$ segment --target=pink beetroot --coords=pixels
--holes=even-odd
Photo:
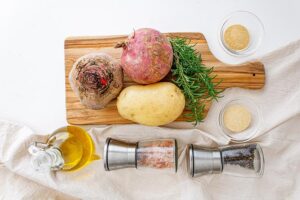
[[[158,31],[153,29],[147,28],[143,28],[135,31],[129,36],[127,41],[121,44],[118,44],[117,47],[123,47],[123,51],[121,59],[121,64],[123,69],[128,76],[134,81],[141,84],[149,84],[157,82],[164,78],[170,70],[172,65],[173,55],[172,47],[170,43],[166,37]]]

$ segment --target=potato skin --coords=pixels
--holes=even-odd
[[[124,118],[145,125],[154,126],[158,126],[167,124],[175,120],[180,116],[183,111],[185,107],[185,98],[182,92],[177,86],[172,83],[168,82],[162,82],[148,85],[136,85],[130,86],[126,88],[122,91],[118,97],[117,104],[117,108],[120,115]]]

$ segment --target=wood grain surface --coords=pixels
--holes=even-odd
[[[73,65],[78,58],[86,54],[94,52],[106,52],[118,60],[120,60],[122,49],[118,49],[114,48],[115,44],[126,39],[128,36],[108,36],[104,37],[70,37],[65,40],[65,71],[66,99],[67,119],[68,123],[80,125],[87,124],[123,124],[134,123],[122,118],[118,113],[116,106],[116,100],[109,103],[104,109],[96,110],[87,109],[81,104],[79,99],[72,90],[69,83],[69,73]],[[263,87],[265,82],[265,73],[263,64],[259,62],[246,63],[233,66],[225,64],[216,59],[210,51],[206,40],[203,34],[199,33],[165,33],[169,37],[182,37],[190,39],[192,43],[196,44],[195,48],[201,53],[203,63],[207,66],[215,68],[213,73],[217,75],[216,82],[222,79],[223,81],[218,87],[224,89],[232,87],[238,87],[252,89],[259,89]],[[134,84],[125,74],[124,81],[124,87]],[[206,111],[207,112],[210,106],[210,102],[207,102]],[[181,116],[176,121],[182,121],[185,119]]]

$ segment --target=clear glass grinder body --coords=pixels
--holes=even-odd
[[[246,177],[259,177],[263,174],[264,164],[264,157],[262,151],[262,150],[259,144],[253,143],[255,144],[243,144],[221,147],[220,146],[223,169],[223,173],[231,175]]]
[[[161,139],[159,140],[149,140],[138,142],[137,153],[137,168],[140,169],[147,169],[147,168],[163,170],[172,171],[172,172],[177,170],[177,160],[176,141],[173,139]]]

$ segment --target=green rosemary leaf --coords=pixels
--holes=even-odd
[[[213,67],[207,67],[202,64],[201,54],[197,51],[194,48],[196,44],[191,44],[191,40],[183,38],[169,38],[172,45],[174,55],[173,64],[171,71],[174,78],[173,81],[182,91],[185,96],[186,100],[186,107],[190,112],[183,115],[187,118],[187,121],[192,122],[196,125],[203,121],[204,115],[205,105],[204,101],[215,100],[221,97],[220,94],[223,91],[215,88],[221,83],[221,80],[214,84],[213,81],[216,77],[216,75],[211,75],[213,71]]]

